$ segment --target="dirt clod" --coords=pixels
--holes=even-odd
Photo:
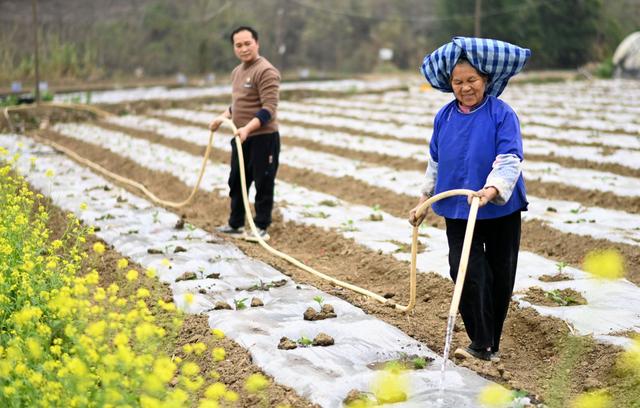
[[[319,333],[314,339],[312,344],[314,345],[312,346],[327,346],[334,345],[335,341],[332,337],[324,333]]]
[[[294,341],[286,337],[282,337],[280,340],[278,345],[278,349],[286,350],[290,350],[298,348],[297,347],[297,343]]]
[[[251,304],[250,302],[251,307],[259,307],[264,306],[264,304],[262,300],[256,297],[253,297],[251,300]]]
[[[175,283],[176,282],[191,280],[196,280],[197,278],[197,276],[195,272],[191,272],[187,271],[189,272],[185,272],[181,275],[175,279]]]
[[[232,310],[232,307],[227,303],[222,301],[218,301],[215,305],[213,309],[214,310]]]

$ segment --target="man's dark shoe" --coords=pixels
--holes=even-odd
[[[492,361],[492,352],[487,350],[478,350],[468,347],[458,348],[454,351],[454,356],[461,359],[469,359],[473,358],[478,359],[485,361]]]
[[[270,237],[266,229],[258,228],[259,227],[255,228],[257,229],[258,234],[262,240],[266,242],[270,239]],[[244,238],[246,240],[252,242],[258,242],[258,239],[253,235],[252,231],[248,230]]]
[[[234,228],[227,224],[228,225],[221,226],[216,228],[215,231],[219,233],[225,234],[233,236],[237,236],[239,237],[243,235],[244,233],[244,227],[242,227]]]

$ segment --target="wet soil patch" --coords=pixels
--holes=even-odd
[[[404,355],[399,358],[395,359],[373,362],[367,365],[368,368],[372,370],[381,370],[393,368],[393,369],[412,370],[418,370],[423,369],[432,364],[435,359],[427,356],[421,356],[413,354],[414,355]]]

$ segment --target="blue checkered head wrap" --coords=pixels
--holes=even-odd
[[[421,71],[433,87],[444,92],[453,92],[450,82],[451,73],[458,59],[463,56],[481,73],[488,75],[489,79],[486,88],[486,93],[497,97],[502,93],[510,78],[520,72],[531,54],[530,50],[505,42],[497,40],[468,37],[454,37],[453,41],[442,46],[426,56],[421,67]]]

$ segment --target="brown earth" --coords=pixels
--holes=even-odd
[[[407,285],[408,265],[390,256],[368,250],[335,232],[313,227],[283,222],[279,212],[275,211],[273,224],[270,229],[271,245],[320,271],[379,293],[395,293],[394,301],[403,305],[408,302]],[[541,316],[532,309],[516,307],[513,303],[506,322],[501,351],[501,370],[493,364],[469,367],[485,376],[515,388],[525,390],[537,399],[545,399],[550,395],[548,390],[554,378],[556,366],[561,362],[569,329],[565,323],[557,319]],[[452,290],[451,282],[433,273],[420,274],[417,291],[419,304],[413,311],[406,315],[376,302],[318,279],[267,253],[260,246],[242,241],[233,242],[248,255],[272,265],[299,282],[308,283],[348,301],[369,313],[397,327],[437,352],[442,353],[448,306]],[[191,189],[170,174],[150,171],[129,160],[88,144],[59,136],[52,132],[43,132],[49,137],[113,171],[142,183],[164,199],[179,200],[187,196]],[[614,387],[616,379],[613,374],[614,360],[620,352],[619,348],[608,345],[593,344],[588,353],[581,354],[577,364],[572,369],[572,381],[563,390],[572,395],[587,389],[587,385],[596,383]],[[215,194],[201,191],[196,194],[194,202],[180,212],[189,223],[210,231],[216,226],[226,222],[228,211],[228,200]],[[523,234],[523,246],[539,253],[551,252],[566,261],[567,248],[583,252],[591,245],[588,240],[580,241],[579,237],[568,239],[564,234],[553,235],[549,229],[540,225],[533,229],[526,223]],[[388,193],[372,192],[370,187],[333,179],[326,181],[325,190],[354,203],[363,202],[362,193],[366,192],[374,197],[366,197],[369,203],[385,203],[383,209],[400,216],[407,213],[414,199],[403,198],[391,201]],[[309,177],[282,166],[281,178],[289,180],[298,177],[310,188],[323,190],[309,182],[319,176]],[[459,328],[454,335],[454,346],[464,346],[469,342],[459,320]],[[182,146],[187,150],[202,152],[203,148]],[[434,217],[429,222],[440,223]]]

